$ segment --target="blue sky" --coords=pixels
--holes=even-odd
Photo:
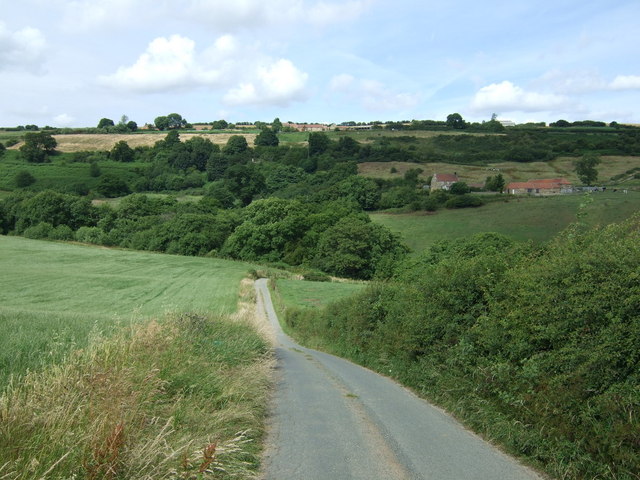
[[[297,122],[325,122],[419,119],[444,120],[449,113],[458,112],[468,121],[488,120],[492,114],[518,122],[592,119],[640,124],[640,0],[473,1],[293,0],[20,0],[0,0],[0,125],[95,126],[103,116],[117,121],[123,114],[142,125],[158,116],[178,112],[191,122],[225,119],[232,122],[280,119]]]

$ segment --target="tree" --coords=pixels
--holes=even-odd
[[[155,118],[154,123],[155,127],[161,131],[166,129],[169,128],[170,122],[169,124],[169,120],[167,116],[159,116]]]
[[[110,153],[110,158],[115,161],[122,162],[132,162],[135,156],[134,151],[128,144],[126,141],[122,140],[115,144]]]
[[[100,176],[101,174],[101,170],[97,162],[96,163],[95,161],[90,163],[89,174],[92,177],[96,178]]]
[[[101,129],[105,128],[112,127],[114,126],[114,122],[112,119],[106,118],[101,118],[99,122],[97,128]]]
[[[388,258],[401,258],[406,252],[406,248],[400,244],[399,239],[385,227],[371,222],[367,216],[355,214],[340,219],[337,223],[320,234],[314,264],[317,267],[328,273],[345,277],[368,279],[372,278],[377,271],[381,275],[380,269],[387,265]]]
[[[2,143],[0,141],[0,156],[1,158],[4,154],[6,150],[6,146]]]
[[[175,129],[184,128],[187,124],[187,122],[180,114],[176,113],[171,113],[166,116],[168,123],[168,128]]]
[[[576,173],[584,185],[593,185],[597,179],[598,175],[598,171],[595,167],[601,163],[599,156],[592,154],[586,154],[580,159],[574,162],[575,169]]]
[[[249,147],[247,141],[245,137],[241,135],[232,135],[228,140],[225,146],[222,151],[226,154],[234,155],[243,153],[247,151]]]
[[[283,127],[282,123],[278,117],[277,117],[273,120],[272,125],[272,129],[273,129],[275,133],[279,133],[282,129]]]
[[[462,195],[466,194],[470,192],[470,189],[468,185],[464,182],[459,181],[452,184],[449,190],[451,194],[458,195]]]
[[[325,133],[321,132],[313,132],[309,134],[308,142],[309,148],[309,156],[319,155],[327,151],[329,147],[331,142],[329,138]]]
[[[20,148],[20,152],[27,161],[33,163],[44,163],[49,161],[49,155],[55,154],[55,148],[57,145],[57,141],[49,133],[43,132],[37,133],[25,133],[25,143]]]
[[[105,197],[109,197],[110,198],[127,195],[131,192],[126,182],[119,177],[112,174],[104,174],[101,178],[96,188],[97,192]]]
[[[132,132],[133,132],[137,131],[138,127],[137,123],[134,121],[128,121],[126,124],[127,129]]]
[[[19,188],[23,188],[31,185],[36,182],[36,178],[29,172],[25,170],[20,170],[16,175],[14,181],[15,185]]]
[[[485,184],[485,189],[489,191],[494,191],[502,193],[505,187],[505,181],[502,175],[500,173],[495,176],[491,176],[487,177]]]
[[[450,128],[459,129],[463,129],[467,127],[466,123],[463,118],[459,113],[455,113],[448,115],[446,121],[446,125],[450,127]]]
[[[277,147],[279,144],[279,140],[276,134],[276,130],[266,127],[255,137],[254,144],[257,146],[266,146]]]

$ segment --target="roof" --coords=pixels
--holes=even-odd
[[[459,181],[457,175],[453,174],[434,174],[434,178],[436,181],[443,182],[454,182],[454,183]]]
[[[507,189],[550,189],[566,187],[572,184],[564,178],[557,178],[555,179],[546,179],[532,180],[525,182],[512,182],[507,185]]]

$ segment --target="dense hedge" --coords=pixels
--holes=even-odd
[[[457,414],[471,426],[559,478],[603,478],[636,479],[640,474],[640,215],[624,223],[586,232],[575,225],[542,249],[516,244],[496,234],[482,234],[461,242],[439,244],[416,260],[406,261],[389,282],[374,285],[354,299],[335,304],[320,313],[292,311],[286,320],[298,337],[347,356],[398,379]]]

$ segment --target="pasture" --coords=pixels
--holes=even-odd
[[[290,279],[280,279],[271,281],[272,290],[276,292],[283,305],[287,308],[301,308],[305,309],[322,308],[334,302],[350,296],[365,288],[367,284],[363,282],[324,282],[306,281]]]
[[[577,215],[581,210],[584,215],[580,220],[590,225],[603,225],[621,221],[640,211],[640,192],[630,190],[627,194],[612,191],[596,193],[587,196],[579,194],[548,197],[505,197],[504,201],[495,201],[478,208],[447,210],[443,209],[432,213],[391,214],[381,213],[370,214],[372,220],[386,226],[394,232],[399,234],[408,246],[415,252],[420,252],[439,241],[467,237],[472,234],[484,232],[497,232],[522,241],[545,242],[577,220]],[[580,209],[581,204],[585,204],[584,208]]]
[[[18,172],[27,171],[37,179],[34,185],[38,190],[53,189],[65,191],[70,189],[75,185],[81,184],[93,190],[100,180],[99,177],[90,176],[90,164],[82,162],[72,162],[64,155],[53,157],[50,163],[27,163],[15,152],[8,152],[0,161],[0,190],[10,191],[15,189],[15,178]],[[98,163],[102,174],[112,174],[130,183],[140,176],[135,171],[141,167],[140,163],[127,163],[102,160]]]
[[[251,266],[243,263],[204,258],[173,256],[31,240],[17,237],[0,236],[0,269],[3,273],[0,279],[0,386],[4,384],[11,374],[20,374],[64,357],[73,348],[82,348],[92,334],[112,330],[115,326],[171,312],[184,312],[229,314],[236,309],[240,282]]]

